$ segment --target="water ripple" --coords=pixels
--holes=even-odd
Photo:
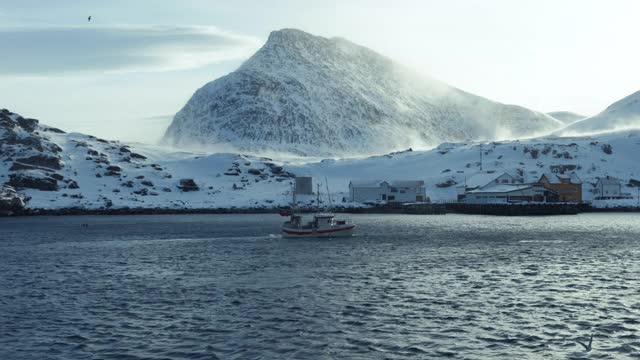
[[[632,214],[595,214],[566,217],[506,218],[475,216],[354,216],[362,231],[352,239],[294,240],[268,236],[276,231],[280,217],[269,215],[230,215],[29,218],[0,219],[0,227],[5,230],[0,241],[0,359],[278,359],[343,358],[356,359],[453,358],[457,359],[630,358],[640,356],[640,216]],[[586,341],[593,332],[593,350],[587,354],[576,341]]]

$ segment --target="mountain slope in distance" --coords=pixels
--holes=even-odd
[[[237,70],[201,87],[175,116],[164,137],[165,143],[184,148],[204,146],[214,148],[259,153],[267,152],[290,153],[305,156],[353,156],[384,153],[401,149],[433,147],[443,142],[476,139],[499,139],[523,137],[547,133],[561,127],[562,123],[551,116],[518,106],[501,104],[463,91],[433,79],[422,76],[369,49],[340,38],[325,38],[292,29],[271,32],[267,43]]]
[[[612,104],[599,114],[573,123],[558,131],[557,134],[564,135],[571,135],[590,134],[633,129],[640,129],[640,90]]]

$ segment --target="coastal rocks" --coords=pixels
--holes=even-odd
[[[134,159],[145,160],[148,158],[142,155],[137,153],[131,152],[129,155],[130,157]]]
[[[62,169],[63,165],[61,159],[57,157],[49,155],[44,154],[35,155],[30,157],[24,158],[15,159],[15,163],[18,163],[27,165],[31,165],[36,167],[52,169],[58,170]]]
[[[132,192],[135,194],[143,196],[147,196],[149,192],[147,188],[142,188],[142,189],[134,191]]]
[[[58,187],[57,180],[51,177],[41,173],[32,171],[33,172],[25,172],[13,174],[9,174],[9,180],[8,184],[15,188],[22,188],[35,189],[45,191],[57,191]]]
[[[78,189],[79,187],[79,186],[75,180],[70,180],[68,183],[67,188],[70,189]]]
[[[19,116],[16,120],[19,126],[25,130],[29,132],[31,132],[35,131],[38,125],[39,121],[35,119],[26,118],[20,117]]]
[[[179,185],[178,187],[181,191],[185,192],[194,191],[199,191],[199,187],[198,186],[193,179],[182,179],[179,181]]]
[[[34,170],[38,169],[34,166],[28,165],[22,163],[16,162],[15,161],[9,169],[9,171],[13,171],[30,170]]]
[[[6,185],[0,185],[0,214],[10,215],[12,212],[23,210],[26,204],[24,195],[19,194],[12,186]]]
[[[107,171],[103,174],[106,176],[110,176],[117,177],[121,176],[121,172],[122,170],[119,166],[113,165],[111,165],[106,168]]]
[[[59,134],[66,134],[66,132],[60,129],[53,127],[44,127],[43,130],[47,132],[51,132]]]
[[[43,145],[41,141],[38,137],[33,135],[19,136],[13,132],[8,132],[6,136],[2,138],[2,143],[9,145],[21,145],[27,149],[34,149],[40,152],[44,151]]]

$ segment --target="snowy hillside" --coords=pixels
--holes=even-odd
[[[500,104],[462,91],[433,79],[420,76],[373,51],[340,38],[328,39],[292,29],[271,32],[266,44],[237,70],[200,88],[174,118],[164,137],[166,143],[184,148],[206,145],[217,150],[259,153],[287,153],[316,156],[353,156],[384,153],[407,148],[423,148],[435,146],[445,141],[464,141],[472,139],[498,139],[524,137],[536,134],[546,134],[562,126],[561,122],[548,115],[517,106]]]
[[[325,182],[326,177],[336,200],[348,197],[348,182],[353,179],[413,179],[426,180],[428,197],[434,200],[450,201],[456,198],[455,187],[480,170],[480,149],[483,153],[483,171],[506,171],[532,182],[543,173],[560,168],[576,172],[584,182],[584,199],[591,200],[597,177],[608,175],[620,178],[626,184],[633,180],[640,180],[640,169],[636,155],[640,150],[640,131],[619,132],[593,137],[558,138],[550,137],[518,141],[479,143],[445,143],[430,151],[408,151],[374,157],[306,162],[279,161],[251,156],[230,154],[203,154],[184,152],[172,152],[162,148],[127,144],[76,133],[68,134],[2,109],[0,113],[0,182],[18,189],[18,194],[4,184],[0,189],[0,205],[17,206],[24,200],[29,208],[55,209],[76,207],[90,209],[129,208],[270,208],[288,204],[290,199],[291,179],[294,175],[312,175],[315,181]],[[310,205],[313,197],[301,199],[302,203]],[[625,192],[634,193],[635,189],[628,187]]]
[[[480,143],[445,143],[432,150],[426,151],[409,151],[363,159],[325,160],[320,162],[287,167],[288,170],[298,174],[308,174],[323,180],[325,176],[333,187],[343,193],[335,194],[336,198],[348,195],[348,182],[352,179],[417,179],[426,181],[427,195],[434,201],[453,201],[456,197],[456,185],[463,185],[466,179],[480,171],[480,152],[483,152],[482,171],[506,172],[530,182],[537,181],[542,174],[562,170],[576,173],[583,182],[583,196],[585,200],[593,200],[597,178],[608,175],[622,179],[624,192],[636,195],[638,190],[627,185],[631,179],[640,180],[640,166],[635,154],[640,152],[640,130],[614,133],[595,137],[545,137],[526,140]],[[635,198],[629,205],[636,205]]]
[[[204,155],[191,153],[175,153],[152,147],[134,146],[76,133],[67,134],[60,130],[41,125],[37,120],[25,118],[3,109],[0,113],[0,184],[6,183],[28,197],[27,206],[31,208],[53,209],[77,207],[90,209],[131,207],[136,208],[202,208],[269,207],[289,201],[285,194],[290,188],[291,175],[267,159],[231,154]],[[11,194],[11,187],[0,191],[5,198]]]
[[[560,121],[565,124],[569,124],[586,118],[586,116],[576,113],[568,111],[557,111],[553,112],[549,112],[546,114]]]
[[[599,114],[571,124],[557,132],[559,135],[572,135],[591,134],[621,130],[636,129],[640,129],[640,90],[612,104]]]

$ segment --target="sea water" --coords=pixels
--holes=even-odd
[[[355,215],[350,217],[359,225],[356,237],[333,239],[282,239],[278,234],[282,218],[276,215],[181,215],[34,217],[0,219],[0,359],[224,359],[339,358],[343,359],[428,358],[502,359],[551,358],[620,358],[640,356],[640,214],[583,214],[576,216],[536,217],[501,217],[458,215]],[[593,348],[588,354],[576,340],[585,342],[594,333]]]

